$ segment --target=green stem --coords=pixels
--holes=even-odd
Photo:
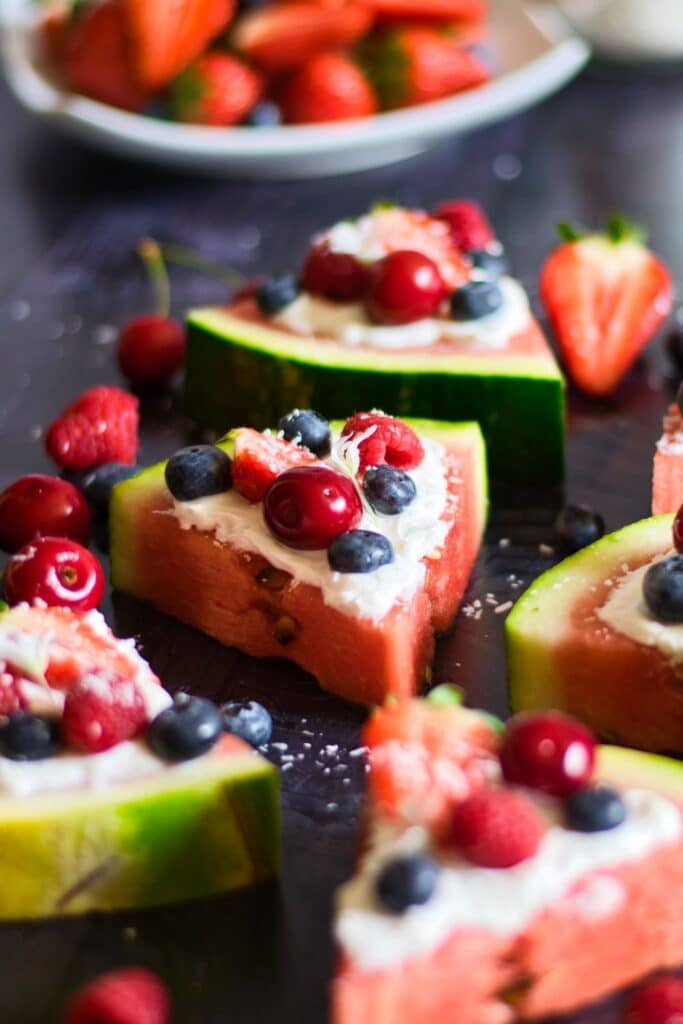
[[[231,268],[207,258],[191,249],[172,243],[160,245],[161,252],[168,261],[180,265],[199,270],[226,284],[231,288],[241,287],[247,280],[244,275]]]
[[[162,317],[168,317],[170,313],[171,299],[169,279],[160,245],[153,238],[145,237],[140,240],[137,248],[138,254],[143,262],[153,287],[155,295],[155,309],[157,314]]]

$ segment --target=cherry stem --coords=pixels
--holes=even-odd
[[[171,301],[170,283],[161,247],[158,242],[151,238],[145,237],[140,240],[137,247],[137,252],[144,264],[155,292],[155,308],[157,315],[166,318],[170,315]]]
[[[231,288],[238,288],[245,284],[247,279],[243,274],[229,267],[214,261],[187,247],[173,243],[160,245],[160,252],[169,262],[199,270],[226,284]]]

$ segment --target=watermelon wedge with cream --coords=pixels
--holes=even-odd
[[[683,395],[680,391],[677,400],[669,406],[664,417],[662,435],[656,445],[653,468],[652,515],[658,515],[669,513],[676,513],[683,502],[683,415],[680,408]]]

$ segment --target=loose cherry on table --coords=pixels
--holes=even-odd
[[[167,386],[183,366],[186,347],[186,335],[183,326],[171,317],[155,314],[148,314],[133,318],[122,328],[117,344],[117,358],[122,374],[137,388],[161,388]]]
[[[406,324],[435,314],[439,305],[446,295],[446,286],[435,262],[427,256],[419,252],[410,250],[398,250],[387,255],[371,267],[369,288],[366,299],[367,310],[375,322],[391,325]]]
[[[67,537],[86,545],[90,539],[91,518],[87,502],[78,489],[72,484],[59,478],[43,474],[30,474],[17,480],[0,493],[0,548],[11,553],[16,551],[39,535]]]
[[[306,291],[329,299],[341,301],[355,301],[361,299],[367,290],[369,279],[369,270],[352,254],[332,250],[328,244],[323,242],[316,245],[311,248],[303,264],[300,281],[301,287]]]
[[[560,711],[522,713],[512,718],[506,728],[501,747],[500,760],[504,777],[510,783],[529,787],[559,797],[565,796],[588,784],[593,773],[596,744],[593,735],[582,725]]]
[[[265,520],[271,532],[287,545],[298,549],[315,550],[327,548],[331,541],[340,534],[357,526],[362,516],[362,504],[356,488],[350,479],[325,466],[300,466],[287,470],[279,475],[268,488],[263,501]]]
[[[65,538],[39,537],[23,547],[10,558],[5,571],[4,580],[5,597],[11,606],[22,602],[33,603],[39,599],[49,606],[63,606],[75,611],[90,611],[101,603],[105,588],[105,577],[100,563],[92,553],[76,542]]]
[[[679,1024],[683,1019],[683,979],[669,974],[647,983],[636,991],[631,1000],[625,1016],[625,1024]]]

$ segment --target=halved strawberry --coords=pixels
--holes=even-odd
[[[461,20],[471,25],[482,25],[487,13],[487,7],[483,0],[423,0],[366,0],[381,21],[457,21]]]
[[[640,352],[670,313],[672,302],[672,281],[668,268],[645,246],[643,234],[622,218],[613,218],[608,224],[606,234],[582,234],[565,224],[558,226],[564,242],[550,255],[541,272],[540,294],[555,333],[566,367],[575,384],[588,394],[599,397],[607,395],[617,386]]]
[[[235,0],[123,0],[133,44],[133,59],[139,79],[150,89],[160,89],[169,84],[229,23],[235,11]]]
[[[244,14],[238,21],[232,35],[232,43],[236,49],[266,71],[279,72],[295,68],[320,51],[352,45],[367,32],[374,17],[365,2],[342,2],[335,6],[325,6],[300,0],[293,0]]]
[[[234,452],[232,466],[232,479],[234,488],[251,502],[261,501],[269,485],[279,474],[292,467],[314,463],[318,460],[309,450],[271,434],[261,433],[250,428],[239,428],[234,435]]]

